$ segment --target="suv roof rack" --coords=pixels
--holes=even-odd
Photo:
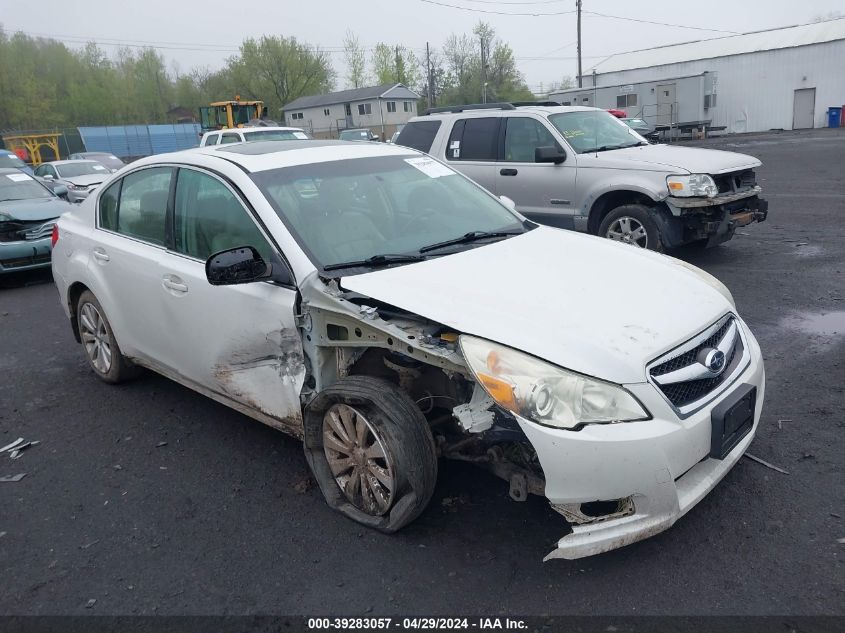
[[[555,107],[563,105],[558,102],[552,101],[546,100],[548,101],[518,101],[512,102],[512,105],[516,107],[526,106],[547,107]]]
[[[472,104],[438,107],[426,109],[422,114],[422,116],[439,113],[456,113],[471,110],[498,109],[503,110],[512,110],[516,108],[513,104],[504,102],[492,103]]]

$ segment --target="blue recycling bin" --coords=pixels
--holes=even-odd
[[[840,127],[841,117],[843,108],[839,106],[835,107],[828,107],[828,127],[832,128],[836,128]]]

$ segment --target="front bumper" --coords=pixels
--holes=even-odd
[[[668,403],[649,382],[625,386],[643,403],[653,416],[653,420],[609,425],[589,425],[576,432],[546,427],[519,418],[520,425],[537,452],[546,480],[545,496],[558,511],[597,501],[626,500],[628,510],[586,523],[572,524],[572,532],[560,539],[555,549],[544,559],[558,558],[575,559],[604,552],[642,540],[669,528],[707,494],[725,475],[741,457],[753,439],[760,417],[764,396],[764,369],[758,344],[743,322],[742,326],[751,354],[750,364],[721,395],[681,421]],[[724,459],[711,458],[711,410],[742,384],[756,386],[757,395],[753,426],[748,433]]]
[[[768,202],[758,196],[759,186],[754,191],[730,195],[721,195],[711,199],[668,197],[666,202],[673,217],[673,224],[665,234],[664,244],[669,247],[676,247],[686,243],[701,240],[707,240],[706,246],[710,247],[731,240],[736,229],[754,222],[764,222],[768,214]]]
[[[51,240],[49,236],[41,239],[10,242],[0,242],[0,274],[36,269],[50,266],[51,260]]]

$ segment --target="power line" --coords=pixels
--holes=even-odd
[[[567,11],[541,13],[533,12],[506,12],[490,10],[479,9],[468,7],[462,7],[432,0],[418,0],[421,2],[439,6],[472,12],[479,13],[500,15],[509,16],[531,16],[533,17],[565,15],[575,13],[571,10]]]
[[[605,18],[607,18],[628,21],[647,24],[703,31],[713,32],[717,32],[736,35],[740,35],[742,33],[726,30],[693,26],[674,24],[620,16],[605,14],[586,10],[582,13]]]

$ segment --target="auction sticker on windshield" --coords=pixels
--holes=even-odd
[[[415,158],[405,159],[405,162],[432,178],[437,178],[443,176],[453,175],[455,172],[431,158],[421,157]]]
[[[27,175],[22,173],[20,174],[7,174],[7,178],[15,182],[19,182],[26,181],[32,179]]]

